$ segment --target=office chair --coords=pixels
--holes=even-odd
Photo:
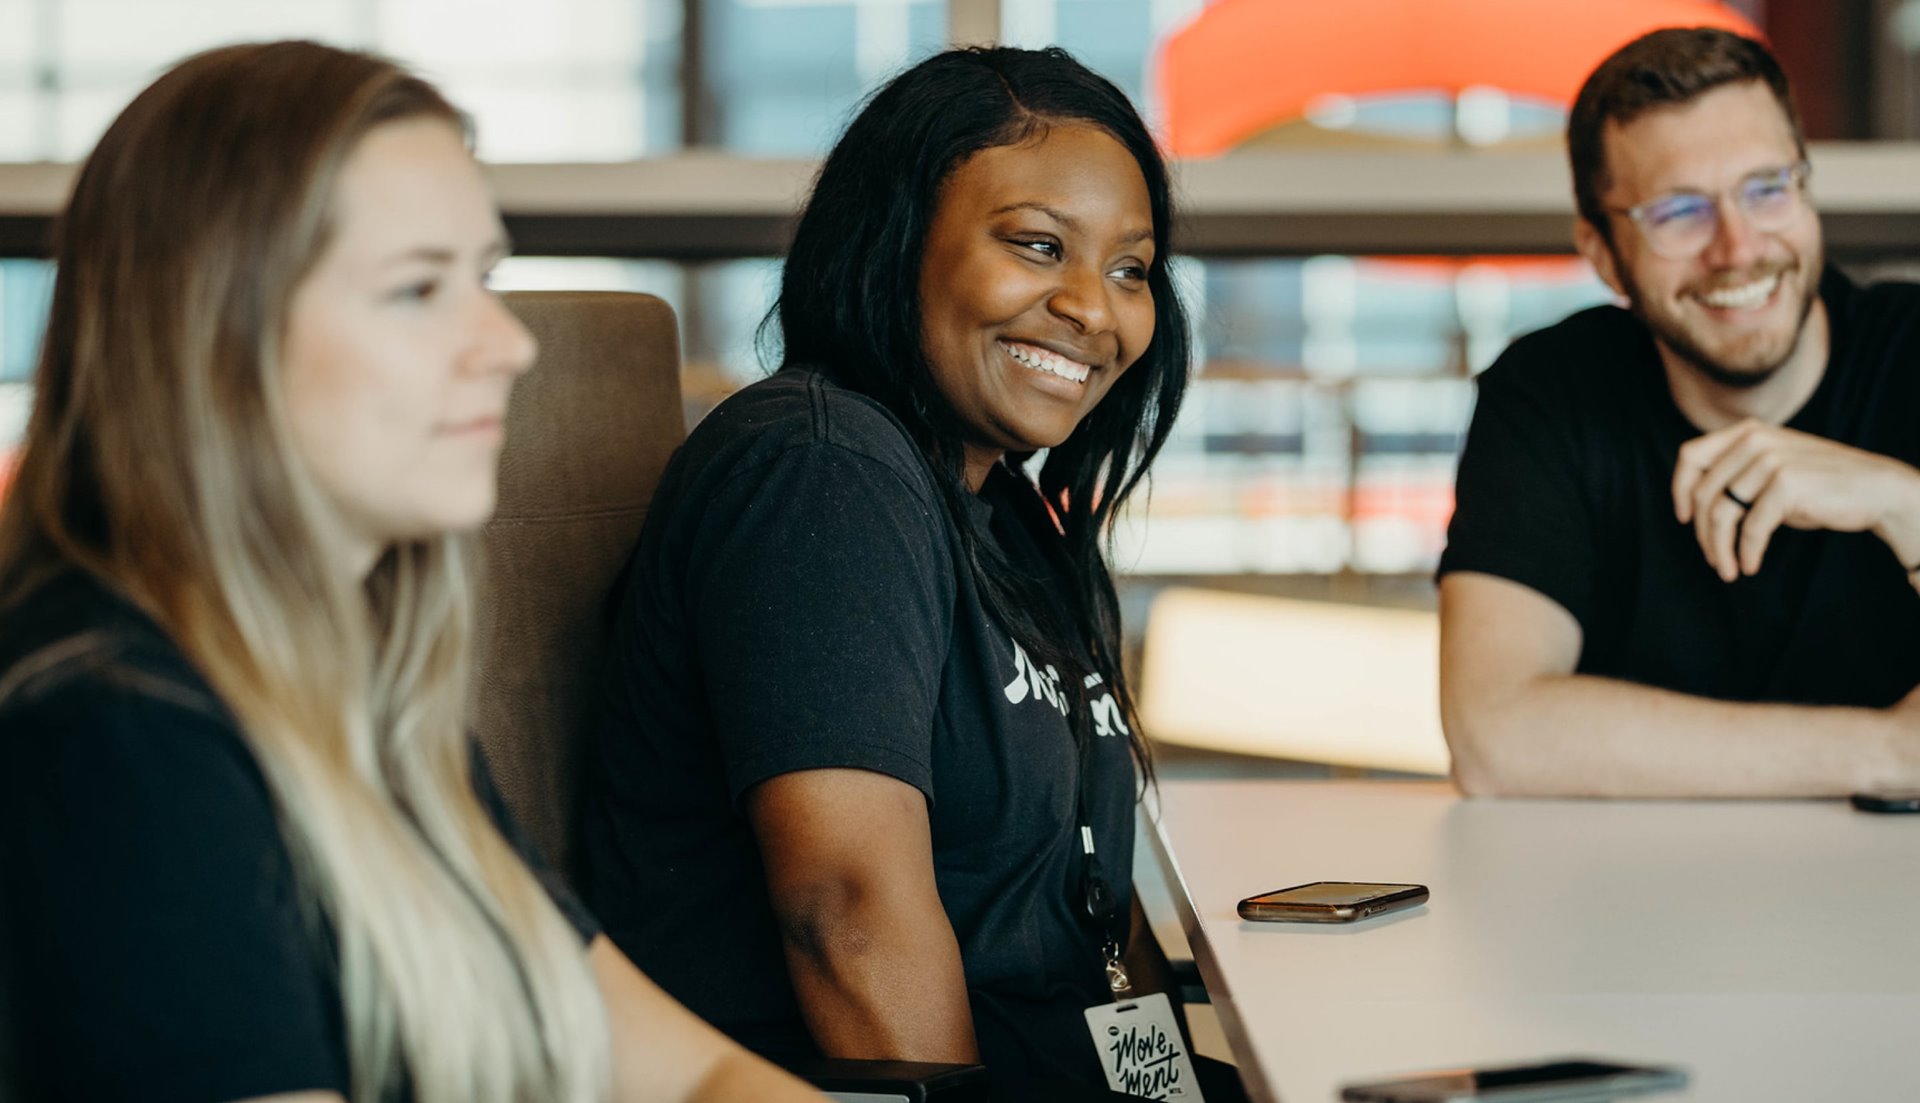
[[[478,624],[478,690],[474,727],[502,796],[553,867],[577,882],[576,813],[580,804],[580,761],[606,645],[606,601],[639,533],[655,487],[669,457],[685,437],[675,320],[668,305],[653,297],[629,293],[515,292],[504,299],[540,342],[540,362],[515,386],[501,459],[497,512],[484,531],[485,559]]]

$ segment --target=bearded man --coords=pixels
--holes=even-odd
[[[1442,714],[1459,784],[1470,794],[1648,797],[1831,795],[1920,785],[1920,286],[1892,283],[1860,288],[1825,263],[1802,132],[1783,70],[1760,43],[1715,29],[1673,29],[1642,36],[1604,61],[1583,86],[1567,124],[1579,250],[1626,305],[1592,308],[1515,342],[1485,374],[1458,475],[1456,512],[1441,565]]]

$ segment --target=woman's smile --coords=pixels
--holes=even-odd
[[[1002,339],[999,343],[1014,361],[1032,370],[1070,381],[1077,386],[1085,384],[1094,369],[1092,365],[1063,355],[1033,344]]]

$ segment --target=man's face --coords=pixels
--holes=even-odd
[[[1606,282],[1627,300],[1665,350],[1723,387],[1752,387],[1771,377],[1797,349],[1817,295],[1823,257],[1819,221],[1805,195],[1795,198],[1783,224],[1765,232],[1756,229],[1736,201],[1744,182],[1796,164],[1802,156],[1783,111],[1764,82],[1751,81],[1718,87],[1684,104],[1654,109],[1625,124],[1608,124],[1603,137],[1611,184],[1599,198],[1612,213],[1685,192],[1715,197],[1719,220],[1712,237],[1696,255],[1680,258],[1659,255],[1649,245],[1646,227],[1624,214],[1610,213],[1611,243],[1583,220],[1575,231],[1579,246]]]

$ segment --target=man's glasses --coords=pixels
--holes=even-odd
[[[1652,251],[1667,259],[1688,259],[1701,253],[1720,232],[1721,195],[1731,198],[1749,225],[1758,232],[1767,233],[1784,230],[1798,212],[1811,167],[1805,160],[1787,167],[1756,172],[1744,177],[1732,190],[1713,193],[1687,191],[1670,193],[1630,208],[1608,208],[1614,213],[1633,219]]]

